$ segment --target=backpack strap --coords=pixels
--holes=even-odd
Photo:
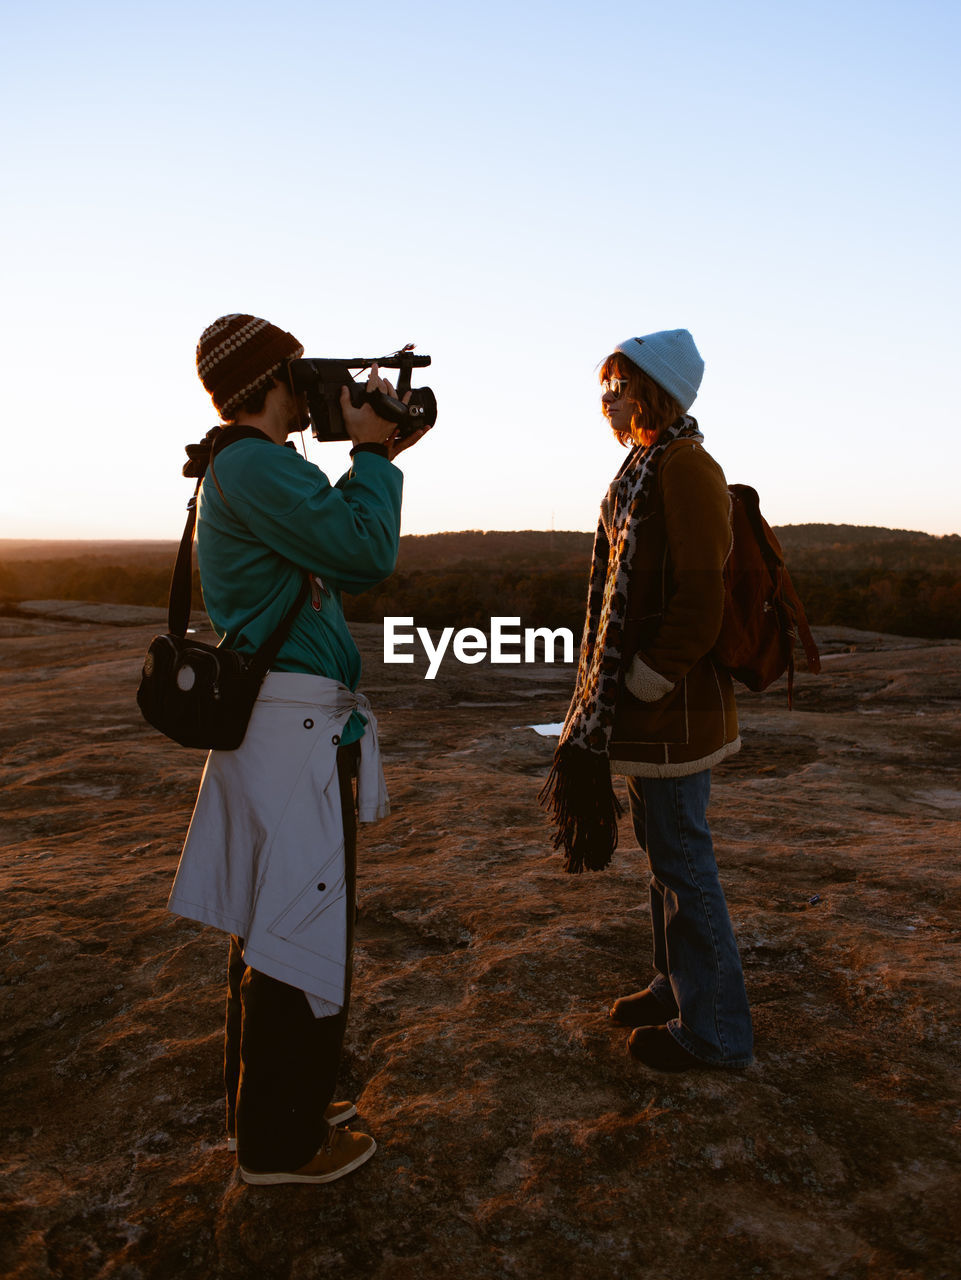
[[[814,673],[820,672],[821,666],[820,653],[809,626],[802,605],[800,614],[797,620],[797,634],[804,650],[808,671]]]
[[[787,704],[789,710],[793,709],[793,694],[795,667],[795,663],[793,649],[790,649],[788,656],[787,674],[788,678],[787,687]]]

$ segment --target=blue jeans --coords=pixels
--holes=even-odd
[[[628,791],[635,834],[651,866],[650,899],[656,975],[649,988],[674,1016],[666,1020],[667,1028],[681,1046],[698,1059],[720,1066],[745,1067],[752,1061],[752,1025],[739,954],[719,877],[706,813],[710,792],[710,770],[674,778],[628,777]]]

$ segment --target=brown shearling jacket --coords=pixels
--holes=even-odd
[[[732,546],[730,498],[722,469],[699,443],[688,438],[674,441],[662,455],[647,510],[642,514],[627,603],[620,689],[610,747],[611,768],[614,773],[653,777],[685,776],[710,767],[741,748],[731,675],[713,662],[711,652],[720,631],[724,601],[723,566]]]

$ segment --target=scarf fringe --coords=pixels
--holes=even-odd
[[[552,769],[538,799],[557,827],[552,847],[565,850],[564,871],[579,875],[584,869],[603,870],[609,865],[618,841],[618,819],[624,811],[614,791],[608,757],[565,743],[557,748]]]

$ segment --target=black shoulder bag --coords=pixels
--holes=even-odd
[[[243,438],[264,436],[254,428],[215,428],[203,446],[188,446],[189,461],[183,474],[198,477],[196,489],[188,504],[188,515],[171,582],[168,609],[168,633],[156,636],[148,647],[136,699],[143,715],[150,724],[182,746],[232,751],[241,745],[260,688],[306,598],[310,579],[305,575],[298,597],[278,626],[254,655],[245,655],[227,647],[223,641],[215,647],[186,636],[190,612],[192,588],[192,548],[198,493],[209,458],[210,471],[219,492],[224,496],[212,467],[212,454]]]

